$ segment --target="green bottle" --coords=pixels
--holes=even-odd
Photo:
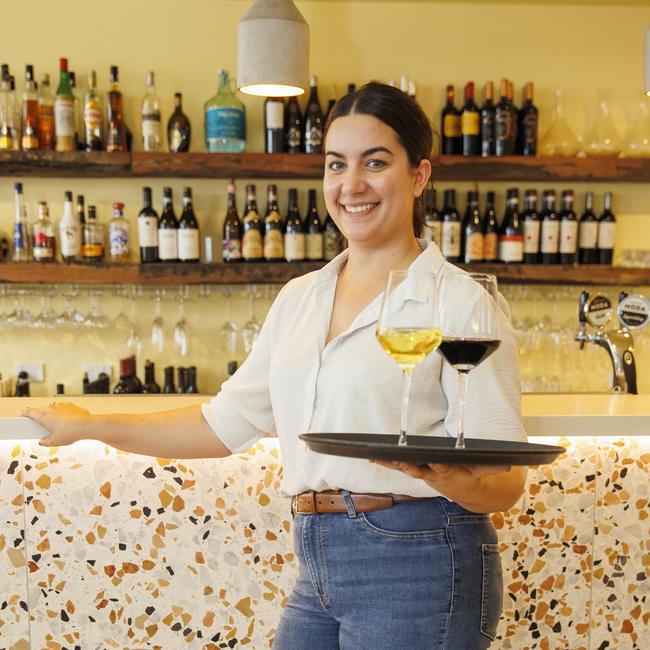
[[[213,152],[240,153],[244,151],[246,144],[245,121],[245,108],[242,102],[238,100],[227,71],[222,69],[219,73],[219,87],[216,95],[205,103],[205,142],[207,152]]]
[[[61,152],[76,151],[76,126],[74,96],[73,94],[68,71],[68,60],[65,58],[60,58],[60,79],[56,94],[54,105],[54,111],[56,142],[56,151]]]

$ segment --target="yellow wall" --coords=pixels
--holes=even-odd
[[[622,128],[632,122],[642,86],[643,29],[650,23],[650,6],[586,4],[568,5],[413,2],[304,1],[296,2],[311,26],[311,70],[321,80],[321,102],[326,103],[330,84],[341,94],[349,81],[359,83],[372,78],[387,80],[405,74],[416,80],[419,100],[437,125],[445,84],[452,81],[459,90],[471,78],[480,86],[487,80],[507,76],[514,81],[518,99],[522,83],[532,79],[536,84],[542,134],[550,119],[553,90],[559,88],[566,92],[569,116],[580,136],[592,117],[597,90],[609,91],[613,99],[611,108]],[[128,123],[139,136],[139,106],[146,70],[155,69],[165,122],[169,116],[174,92],[183,91],[185,108],[193,125],[193,150],[202,151],[202,105],[215,91],[218,68],[236,69],[235,26],[249,4],[241,0],[116,0],[110,2],[24,0],[11,6],[10,21],[16,28],[4,30],[1,61],[9,63],[21,89],[25,63],[34,64],[38,81],[46,71],[56,80],[58,57],[66,55],[84,87],[86,70],[97,69],[101,90],[106,90],[109,65],[119,65]],[[108,221],[112,201],[124,201],[128,217],[134,220],[141,203],[141,180],[76,180],[23,178],[31,216],[38,200],[48,200],[54,217],[59,218],[64,190],[71,189],[99,207],[99,219]],[[620,221],[617,248],[650,248],[650,190],[642,185],[615,185],[615,210]],[[225,180],[174,180],[169,183],[176,190],[177,204],[183,184],[194,187],[196,208],[203,229],[218,241],[226,200]],[[246,98],[249,152],[263,150],[262,99]],[[13,217],[11,179],[0,179],[0,228],[7,230]],[[7,373],[19,339],[7,333],[0,359],[0,370]],[[298,183],[279,182],[282,211],[286,203],[286,188],[297,184],[304,207],[307,188],[315,184],[306,181]],[[58,370],[74,367],[73,377],[88,353],[72,351]],[[581,205],[586,188],[598,191],[597,206],[600,210],[602,185],[573,184]],[[164,180],[150,181],[159,207]],[[506,184],[480,183],[480,190],[495,189],[502,195]],[[217,324],[223,320],[221,312],[210,319]],[[218,371],[208,387],[216,387]],[[458,190],[468,189],[468,184],[457,183]],[[113,347],[104,354],[115,359]],[[107,309],[114,312],[116,303],[109,303]],[[266,184],[258,181],[258,192]]]

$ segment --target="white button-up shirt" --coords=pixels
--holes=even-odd
[[[356,317],[348,329],[326,345],[338,275],[347,260],[346,251],[320,270],[292,280],[281,290],[269,311],[260,334],[248,358],[209,403],[202,405],[203,416],[220,440],[233,452],[243,452],[264,435],[278,435],[283,465],[282,493],[292,495],[308,490],[346,489],[354,492],[403,494],[423,497],[440,495],[419,479],[357,459],[313,453],[298,436],[304,432],[399,433],[402,381],[400,368],[379,345],[374,335],[383,295],[379,296]],[[521,441],[526,439],[520,412],[520,381],[518,372],[516,334],[510,323],[508,305],[500,295],[500,348],[468,374],[464,420],[466,437]],[[409,436],[456,436],[458,373],[435,351],[413,369],[408,428]],[[409,268],[432,272],[437,275],[464,272],[444,260],[437,246],[420,242],[424,250]],[[457,303],[460,314],[476,301],[462,295],[440,297]]]

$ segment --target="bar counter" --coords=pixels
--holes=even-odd
[[[209,649],[247,647],[257,650],[270,647],[280,611],[289,595],[296,569],[291,540],[291,517],[288,500],[280,496],[281,463],[275,439],[265,439],[243,454],[224,459],[188,460],[157,459],[122,453],[90,440],[50,450],[37,445],[38,427],[18,415],[27,404],[48,404],[52,398],[2,399],[0,407],[0,647],[15,650],[50,648],[202,648]],[[530,469],[526,494],[511,511],[492,515],[500,536],[505,588],[504,613],[492,650],[642,648],[650,628],[650,398],[644,395],[524,395],[522,405],[527,431],[537,441],[563,445],[568,451],[552,465]],[[67,397],[94,412],[142,412],[203,402],[203,396]]]

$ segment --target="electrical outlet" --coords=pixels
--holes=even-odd
[[[33,382],[44,382],[45,368],[44,363],[37,363],[19,362],[14,364],[14,371],[16,378],[20,372],[27,372],[28,376],[28,381]]]
[[[92,382],[98,379],[100,374],[105,373],[111,380],[112,374],[112,365],[90,364],[83,366],[83,372],[87,373],[89,381]]]

